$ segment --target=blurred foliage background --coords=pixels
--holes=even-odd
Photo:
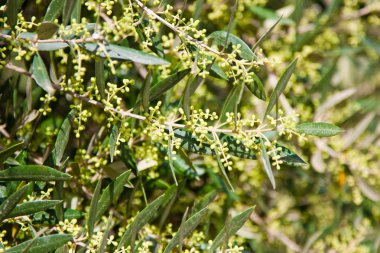
[[[230,241],[229,252],[379,252],[380,236],[380,127],[379,123],[380,109],[380,2],[375,0],[296,0],[292,1],[262,0],[215,0],[177,1],[166,0],[145,2],[151,9],[170,20],[175,16],[200,21],[194,25],[201,39],[214,31],[230,31],[251,46],[279,20],[278,24],[255,51],[262,62],[255,67],[255,72],[263,82],[266,93],[270,94],[284,70],[293,59],[298,58],[297,67],[278,103],[284,115],[297,115],[299,121],[331,122],[345,130],[342,134],[329,138],[289,136],[278,140],[286,143],[310,165],[301,167],[282,165],[280,170],[273,171],[277,186],[274,190],[259,161],[236,158],[232,158],[232,170],[227,173],[235,191],[229,191],[219,172],[216,157],[193,154],[186,156],[196,168],[196,172],[189,169],[189,161],[181,161],[174,164],[179,183],[174,201],[159,210],[159,215],[140,231],[141,252],[153,252],[157,241],[166,245],[180,225],[186,209],[214,190],[217,196],[209,205],[207,217],[182,246],[188,252],[203,252],[225,224],[229,213],[236,215],[251,206],[256,206],[245,224]],[[63,199],[61,211],[56,208],[58,220],[43,223],[36,217],[9,219],[0,225],[3,232],[0,236],[4,247],[10,247],[30,238],[43,228],[73,234],[75,240],[58,252],[77,252],[87,243],[87,252],[96,252],[106,230],[109,236],[108,253],[140,210],[155,199],[174,183],[168,160],[162,147],[141,137],[154,131],[134,120],[124,122],[119,119],[114,121],[95,105],[75,101],[75,96],[61,92],[53,98],[49,96],[18,68],[29,71],[35,51],[23,49],[23,45],[11,45],[2,37],[1,42],[2,63],[0,86],[0,149],[22,140],[26,144],[4,163],[4,167],[22,164],[43,164],[65,170],[73,178],[65,183],[35,183],[28,199]],[[172,63],[152,68],[125,62],[103,65],[107,71],[105,80],[120,87],[129,87],[129,96],[121,96],[126,108],[133,108],[150,72],[155,83],[180,70],[191,67],[194,54],[184,54],[174,46],[181,43],[176,34],[165,29],[130,1],[89,1],[74,1],[70,18],[57,16],[56,22],[64,31],[66,25],[72,25],[76,36],[93,37],[84,27],[89,23],[100,24],[100,30],[111,41],[162,56],[161,50],[165,50],[165,59]],[[62,87],[74,87],[74,92],[87,96],[95,85],[95,56],[74,45],[72,51],[68,49],[41,53],[53,82],[60,83],[62,74],[66,78]],[[134,188],[125,188],[111,210],[112,216],[107,223],[108,212],[97,222],[93,238],[87,240],[82,230],[86,225],[91,202],[97,182],[103,177],[103,188],[127,169],[140,170],[137,177],[131,176],[130,181]],[[232,84],[222,79],[207,75],[203,83],[191,98],[192,105],[198,109],[220,112]],[[51,156],[61,125],[72,108],[82,115],[76,117],[61,166],[56,166]],[[51,1],[38,0],[21,2],[19,22],[41,22]],[[239,108],[243,119],[256,115],[260,119],[265,113],[266,103],[244,91]],[[186,78],[161,99],[167,112],[179,104],[186,82]],[[120,134],[134,140],[125,140],[111,159],[109,143],[114,123],[125,124]],[[11,185],[1,182],[0,191],[3,200],[19,186],[15,182]],[[73,211],[73,219],[63,219],[58,212]],[[11,0],[0,8],[5,17]],[[10,59],[14,60],[15,68],[4,67]],[[95,92],[91,99],[100,98],[100,92]],[[120,27],[110,27],[118,19]],[[1,32],[6,35],[4,18]],[[35,32],[35,25],[25,31]],[[123,8],[130,8],[131,15]]]

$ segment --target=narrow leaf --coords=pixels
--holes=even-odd
[[[247,87],[253,95],[254,95],[260,99],[265,101],[266,99],[266,95],[264,87],[259,77],[255,74],[253,74],[253,82],[249,83],[245,83]]]
[[[46,68],[44,63],[42,59],[38,53],[34,56],[32,66],[32,76],[38,85],[48,93],[51,94],[55,91],[54,90]]]
[[[134,232],[138,232],[144,225],[151,221],[156,214],[158,209],[161,205],[164,199],[164,195],[162,195],[156,199],[151,203],[145,207],[142,211],[137,214],[133,222],[128,226],[127,231],[126,230],[120,240],[120,242],[117,248],[118,251],[122,246],[129,245],[131,244],[131,240],[134,236]]]
[[[36,200],[34,201],[30,201],[17,205],[10,214],[8,214],[6,218],[11,218],[20,216],[29,215],[52,208],[63,201],[59,200]]]
[[[150,102],[149,96],[150,98],[150,93],[152,77],[152,73],[153,72],[149,71],[144,81],[141,92],[142,102],[143,107],[145,111],[148,111],[149,105],[149,100]]]
[[[227,240],[232,236],[243,226],[250,216],[254,209],[254,207],[252,207],[232,218],[230,223],[229,224],[229,228],[223,227],[223,228],[216,237],[213,241],[213,242],[209,250],[209,252],[214,252],[225,240],[229,241]]]
[[[64,9],[63,7],[63,12],[62,23],[66,26],[71,19],[71,14],[73,10],[75,4],[75,0],[65,0]]]
[[[334,125],[329,123],[319,122],[306,122],[308,123],[303,123],[296,126],[296,130],[298,133],[302,133],[308,135],[312,135],[320,137],[328,137],[336,135],[342,133],[344,130]]]
[[[181,81],[184,77],[190,73],[190,69],[187,69],[179,71],[156,84],[155,83],[151,89],[149,99],[150,101],[154,100],[158,98],[167,91],[173,87]]]
[[[211,149],[207,143],[203,143],[202,147],[196,137],[190,132],[184,129],[175,129],[174,132],[176,138],[182,138],[181,147],[186,150],[193,153],[207,155],[216,155],[215,150]],[[229,150],[228,152],[229,154],[240,158],[249,159],[258,159],[254,150],[246,146],[235,138],[233,136],[221,133],[217,135],[221,142],[226,142]],[[281,160],[285,163],[294,166],[302,166],[307,164],[296,154],[284,146],[276,144],[277,156],[279,156],[279,160]],[[259,138],[255,138],[255,144],[259,144],[260,142]]]
[[[6,12],[8,24],[9,24],[11,28],[15,28],[14,27],[17,23],[17,16],[22,5],[24,1],[25,0],[8,0],[6,4]]]
[[[68,242],[72,240],[72,235],[68,234],[56,234],[54,235],[50,235],[29,240],[7,250],[7,253],[21,253],[25,252],[32,253],[51,252],[64,245]]]
[[[37,31],[38,39],[43,39],[41,40],[48,39],[49,39],[58,31],[59,27],[58,25],[52,22],[48,21],[44,21],[38,26]]]
[[[120,125],[119,124],[115,124],[112,128],[111,130],[110,139],[110,158],[111,162],[113,162],[113,158],[115,153],[116,147],[117,142],[119,137],[119,129]]]
[[[207,212],[207,208],[204,208],[192,216],[180,227],[181,231],[182,238],[184,238],[191,234],[199,224],[204,216]],[[172,251],[179,242],[180,237],[179,234],[180,231],[177,231],[177,232],[170,241],[166,247],[163,253],[167,253]]]
[[[143,209],[142,211],[137,214],[133,222],[130,224],[125,232],[122,237],[117,248],[117,250],[126,245],[130,245],[131,243],[132,237],[135,237],[134,233],[138,232],[141,228],[151,220],[157,213],[158,208],[160,207],[163,201],[164,197],[164,195],[162,195],[156,199]]]
[[[171,63],[159,57],[134,49],[122,46],[115,45],[113,44],[105,45],[106,53],[101,49],[98,44],[94,43],[86,43],[82,46],[90,52],[99,54],[100,57],[105,58],[110,57],[111,59],[124,60],[129,60],[131,61],[149,65],[166,65]]]
[[[261,159],[266,173],[273,187],[274,190],[276,187],[274,176],[272,170],[271,165],[266,149],[263,138],[262,140],[261,138],[260,142],[261,150]]]
[[[0,151],[0,164],[2,164],[6,159],[12,155],[18,150],[20,150],[23,146],[24,142],[22,141],[20,142],[19,142],[7,147],[4,149]]]
[[[94,230],[94,226],[97,220],[96,219],[96,215],[99,199],[100,192],[102,183],[102,180],[100,179],[97,184],[95,189],[94,192],[93,196],[91,200],[90,208],[88,216],[87,225],[89,237],[91,238],[92,235]]]
[[[192,216],[196,213],[200,211],[202,209],[206,208],[215,198],[218,192],[216,190],[212,190],[203,197],[200,200],[195,203],[193,208],[192,209],[190,216]]]
[[[281,21],[282,17],[282,15],[270,28],[266,33],[264,33],[254,45],[252,48],[252,51],[256,51],[254,50],[257,49],[261,44],[270,34],[280,21]]]
[[[55,163],[56,166],[60,166],[62,158],[67,145],[69,140],[71,128],[71,124],[76,113],[76,111],[75,110],[71,110],[66,117],[63,122],[58,133],[54,148],[52,152],[52,153]]]
[[[95,60],[95,70],[96,84],[101,96],[101,98],[105,98],[105,86],[104,67],[104,59],[100,57],[96,57]]]
[[[71,176],[67,174],[54,169],[50,167],[39,165],[21,165],[19,166],[12,167],[5,170],[0,171],[0,181],[25,181],[23,180],[32,181],[55,181],[70,180]]]
[[[268,105],[265,113],[264,118],[268,115],[273,108],[280,96],[284,90],[289,80],[295,69],[296,65],[298,59],[295,59],[287,68],[282,75],[272,93],[270,97]]]
[[[47,42],[40,42],[38,43],[37,44],[37,50],[40,51],[54,51],[65,48],[69,46],[70,45],[64,42],[57,42],[53,43]]]
[[[227,47],[230,45],[234,45],[235,46],[240,45],[240,55],[243,59],[247,60],[252,61],[256,59],[256,56],[245,42],[239,38],[232,34],[229,34],[225,31],[216,31],[212,33],[207,37],[213,40],[213,43],[219,46],[224,46],[226,43],[227,36],[228,36]]]
[[[29,188],[29,185],[25,185],[20,189],[12,194],[7,198],[5,200],[0,206],[0,223],[13,211],[19,202],[26,194]]]
[[[243,84],[238,84],[234,86],[227,97],[223,105],[220,115],[219,122],[223,123],[226,121],[228,112],[234,112],[235,110],[235,106],[240,102],[239,99],[241,93],[243,88],[244,88]]]
[[[49,5],[45,15],[44,17],[44,21],[53,21],[61,15],[65,2],[64,0],[52,0]]]
[[[124,186],[128,181],[129,176],[130,174],[130,170],[128,170],[115,179],[112,183],[103,190],[102,194],[98,203],[97,211],[96,213],[95,220],[99,220],[101,217],[107,210],[113,201],[119,197],[119,196],[122,192],[124,188]]]

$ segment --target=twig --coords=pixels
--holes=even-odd
[[[193,42],[199,46],[211,52],[220,56],[224,55],[224,54],[212,48],[200,41],[181,31],[176,27],[162,18],[152,10],[147,7],[141,2],[138,0],[134,0],[134,2],[138,5],[149,15],[158,20],[163,24],[175,32],[182,35],[187,39],[192,42]]]

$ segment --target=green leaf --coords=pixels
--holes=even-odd
[[[264,87],[259,77],[255,74],[253,74],[253,76],[254,82],[250,83],[245,83],[247,87],[253,95],[254,95],[260,99],[265,101],[266,99],[266,95]]]
[[[52,151],[53,158],[56,166],[60,166],[62,158],[67,145],[69,140],[71,128],[71,124],[73,120],[76,113],[76,111],[75,110],[71,110],[66,117],[63,122],[58,133],[54,148]]]
[[[65,48],[69,46],[67,43],[63,42],[57,42],[53,43],[47,42],[41,42],[37,43],[37,50],[40,51],[54,51]]]
[[[276,188],[276,185],[270,162],[263,139],[260,139],[261,153],[261,159],[266,173],[274,189]]]
[[[8,23],[12,29],[17,23],[17,16],[22,5],[24,1],[25,0],[8,0],[6,4],[6,13],[8,20],[7,18]]]
[[[295,22],[291,19],[286,18],[282,19],[276,12],[270,9],[263,7],[251,5],[250,7],[249,5],[249,10],[253,13],[259,17],[263,19],[276,20],[282,24],[289,25],[293,25],[294,23]]]
[[[191,234],[199,224],[204,216],[207,212],[207,208],[204,208],[190,217],[180,228],[180,230],[175,234],[166,247],[163,253],[167,253],[172,251],[176,246],[179,243],[180,237],[179,235],[181,232],[182,238],[184,238]]]
[[[2,164],[6,159],[12,155],[18,150],[19,150],[23,147],[24,143],[24,141],[22,141],[11,145],[0,151],[0,164]]]
[[[96,219],[96,215],[99,199],[100,192],[102,183],[102,180],[100,179],[97,184],[92,198],[91,201],[89,213],[87,223],[88,232],[90,239],[92,235],[94,230],[94,226],[97,220]]]
[[[0,171],[0,181],[25,181],[23,180],[30,181],[55,181],[70,180],[71,176],[67,174],[46,166],[38,165],[22,165],[13,167]]]
[[[63,10],[62,23],[66,26],[71,19],[71,14],[74,8],[75,2],[75,0],[65,0],[65,2]]]
[[[243,84],[236,84],[229,93],[223,105],[220,115],[219,122],[223,123],[226,121],[228,112],[235,112],[235,107],[240,103],[241,95],[242,92],[244,87]]]
[[[128,180],[130,173],[130,169],[119,176],[109,185],[103,190],[102,194],[98,203],[98,206],[95,218],[95,220],[99,220],[101,217],[107,210],[113,201],[119,197],[119,196],[122,192],[124,188],[124,186],[128,181],[129,185],[130,183]]]
[[[344,130],[334,125],[329,123],[319,122],[306,122],[308,123],[304,123],[297,125],[295,130],[299,133],[303,133],[303,134],[316,136],[321,137],[328,137],[336,135],[342,133]]]
[[[5,200],[0,206],[0,223],[13,211],[19,202],[26,194],[29,188],[29,185],[24,185],[23,187],[12,194],[7,198]]]
[[[254,45],[252,48],[252,52],[253,51],[261,45],[261,44],[270,34],[280,21],[281,21],[282,17],[279,17],[277,21],[273,24],[267,32],[262,35],[259,39]]]
[[[116,148],[116,144],[118,140],[119,136],[119,129],[120,125],[119,124],[115,124],[112,128],[111,130],[110,139],[110,159],[112,163],[113,161],[113,159]]]
[[[176,138],[182,139],[181,146],[184,149],[190,152],[199,154],[208,155],[216,155],[214,150],[209,147],[211,146],[204,142],[200,147],[200,143],[194,135],[190,132],[184,129],[175,129],[174,132]],[[222,133],[218,133],[218,137],[221,142],[226,142],[229,150],[228,152],[229,154],[240,158],[249,159],[257,159],[256,153],[250,148],[246,146],[235,138],[233,136]],[[296,154],[287,148],[281,145],[275,144],[277,151],[276,155],[278,155],[280,160],[289,165],[296,166],[302,166],[307,164]],[[255,144],[260,144],[260,139],[255,137]]]
[[[196,213],[205,208],[214,200],[218,192],[217,190],[213,190],[207,193],[207,194],[194,204],[194,206],[192,209],[190,216],[192,216]]]
[[[229,34],[225,31],[216,31],[212,33],[207,37],[213,40],[213,44],[215,44],[219,46],[224,46],[228,35],[227,47],[231,44],[235,46],[240,45],[240,55],[243,59],[247,60],[252,61],[256,59],[256,56],[245,42],[231,33]]]
[[[65,2],[64,0],[52,0],[49,5],[45,15],[44,17],[44,21],[53,21],[61,15]]]
[[[142,103],[144,110],[147,111],[149,110],[149,104],[150,98],[149,100],[150,94],[151,85],[152,79],[152,71],[150,70],[145,78],[144,82],[143,83],[141,91]]]
[[[126,245],[130,245],[131,243],[132,237],[134,237],[135,233],[136,233],[156,215],[158,209],[161,205],[164,199],[164,195],[162,195],[156,199],[147,206],[140,212],[137,214],[133,222],[129,225],[127,229],[124,233],[121,239],[117,248],[117,250]]]
[[[104,59],[100,57],[96,57],[95,60],[95,70],[96,84],[101,96],[101,98],[105,99],[105,85],[104,66]]]
[[[41,40],[48,39],[49,39],[58,31],[59,27],[58,25],[52,22],[48,21],[44,21],[38,26],[37,31],[38,39],[43,39]]]
[[[33,214],[42,211],[49,209],[62,202],[61,200],[36,200],[34,201],[30,201],[17,205],[10,214],[8,214],[6,218],[11,218],[20,216]]]
[[[254,209],[254,207],[252,207],[232,218],[230,223],[229,224],[228,228],[224,227],[223,228],[216,237],[213,241],[213,242],[209,250],[209,252],[214,252],[224,241],[228,241],[228,239],[232,236],[243,226],[250,216]]]
[[[38,85],[48,93],[51,94],[54,92],[54,87],[53,89],[52,83],[49,77],[47,70],[43,61],[39,54],[38,53],[34,56],[32,66],[32,76]]]
[[[221,160],[220,154],[217,152],[215,152],[215,157],[216,155],[218,165],[222,173],[223,177],[229,188],[232,192],[234,192],[234,188],[228,177],[227,173],[222,161]]]
[[[265,113],[264,118],[268,115],[273,108],[280,96],[284,90],[289,80],[295,69],[296,65],[298,59],[295,59],[287,68],[282,75],[272,93],[270,97],[268,105]]]
[[[210,70],[210,74],[215,77],[220,78],[224,80],[228,81],[228,79],[224,72],[219,65],[215,62],[214,62]]]
[[[85,49],[93,53],[99,54],[100,57],[105,58],[110,57],[111,59],[124,60],[128,60],[139,63],[143,64],[152,65],[166,65],[171,63],[159,57],[134,49],[122,46],[115,45],[113,44],[105,45],[106,52],[104,52],[98,44],[94,43],[84,43],[83,46]]]
[[[7,253],[24,253],[22,252],[32,253],[51,252],[64,245],[71,240],[72,240],[72,235],[68,234],[57,234],[53,235],[50,235],[42,237],[39,237],[29,240],[7,250]]]
[[[187,69],[176,72],[175,74],[171,75],[165,79],[153,85],[151,89],[149,99],[150,101],[154,100],[158,98],[181,81],[184,77],[190,73],[190,69]]]

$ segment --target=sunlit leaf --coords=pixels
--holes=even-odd
[[[98,203],[97,210],[95,218],[95,220],[99,220],[103,214],[107,211],[113,201],[117,199],[122,192],[124,188],[124,186],[127,182],[130,184],[128,181],[129,176],[131,171],[129,170],[119,176],[108,186],[104,189]]]
[[[11,213],[8,214],[6,218],[11,218],[20,216],[33,214],[53,207],[62,202],[61,200],[35,200],[31,201],[25,202],[16,206]]]
[[[308,135],[312,135],[322,137],[328,137],[336,135],[342,133],[344,130],[334,125],[329,123],[319,122],[305,122],[307,123],[303,123],[296,126],[296,130],[298,133],[302,133]]]
[[[151,220],[155,216],[158,209],[161,205],[163,201],[164,197],[164,195],[162,195],[156,199],[147,206],[140,212],[137,214],[133,222],[129,225],[127,229],[124,233],[119,243],[117,250],[126,245],[130,245],[131,243],[132,237],[134,237],[134,233],[138,232],[141,228]]]
[[[199,224],[207,212],[207,208],[204,208],[190,217],[180,228],[181,231],[179,231],[175,234],[166,247],[163,253],[167,253],[172,251],[179,242],[180,238],[179,233],[181,232],[182,236],[182,238],[184,238],[191,234]]]
[[[253,74],[253,77],[254,81],[250,83],[245,83],[247,87],[253,95],[254,95],[260,99],[265,101],[266,99],[266,95],[264,87],[259,77],[255,74]]]
[[[119,129],[120,125],[119,124],[115,124],[112,128],[111,130],[110,139],[109,144],[110,142],[110,158],[111,162],[113,162],[113,158],[115,153],[116,147],[117,142],[119,137]]]
[[[50,167],[39,165],[22,165],[13,167],[0,171],[0,181],[55,181],[70,180],[71,176],[67,174],[54,169]]]
[[[54,92],[54,89],[46,68],[44,63],[40,55],[38,53],[34,56],[32,66],[32,76],[38,85],[48,93],[51,94]]]
[[[190,73],[190,69],[187,69],[179,71],[163,80],[153,85],[150,92],[150,96],[149,97],[150,101],[154,100],[158,98],[167,91],[173,87],[181,81],[184,77]]]
[[[228,241],[228,239],[236,233],[245,223],[248,219],[252,213],[254,209],[254,207],[252,207],[232,218],[229,224],[228,228],[224,227],[223,228],[216,237],[213,241],[213,242],[209,250],[211,253],[215,251],[224,241]]]
[[[192,209],[190,216],[191,216],[208,206],[215,198],[218,192],[215,190],[213,190],[209,192],[198,201],[195,203],[193,208]]]
[[[25,185],[20,189],[8,196],[0,206],[0,224],[5,218],[9,217],[8,216],[15,208],[20,201],[26,194],[29,188],[29,185]]]
[[[276,188],[276,185],[274,177],[272,170],[270,161],[268,156],[264,142],[266,142],[262,139],[260,140],[261,152],[261,159],[266,173],[274,189]]]
[[[227,38],[227,33],[228,37],[227,46],[232,45],[236,46],[240,44],[240,56],[244,59],[251,61],[255,60],[256,59],[256,55],[254,54],[250,48],[244,41],[232,34],[228,34],[226,31],[215,31],[208,36],[208,38],[212,39],[213,43],[219,46],[224,46]]]
[[[71,110],[66,117],[63,122],[58,133],[54,148],[52,152],[53,157],[55,162],[55,165],[59,166],[61,162],[63,155],[69,140],[71,128],[71,124],[76,113],[76,111],[75,110]]]
[[[227,113],[230,112],[235,112],[235,107],[240,101],[240,97],[244,87],[243,84],[236,84],[232,89],[226,99],[223,105],[220,115],[219,122],[225,122],[227,118]]]
[[[211,149],[207,143],[203,143],[200,147],[200,143],[194,135],[190,132],[184,129],[176,129],[174,131],[175,137],[182,139],[181,146],[184,149],[190,152],[199,154],[208,155],[215,155],[215,150]],[[247,147],[242,143],[235,138],[233,136],[221,133],[218,133],[218,137],[221,142],[226,142],[229,150],[228,152],[229,154],[240,158],[249,159],[257,159],[256,153],[251,148]],[[277,151],[276,155],[279,156],[279,160],[283,161],[286,164],[294,166],[303,166],[307,164],[296,154],[287,148],[281,145],[277,144],[275,146]],[[255,144],[259,144],[260,142],[259,138],[255,138]]]
[[[150,65],[166,65],[171,63],[161,58],[154,55],[150,54],[134,49],[122,46],[112,44],[104,45],[106,52],[104,52],[98,44],[94,43],[83,43],[83,47],[90,52],[99,54],[100,57],[105,58],[110,57],[111,59],[124,60],[131,60],[129,61]]]
[[[105,98],[105,84],[104,61],[105,61],[104,59],[100,57],[96,57],[95,60],[95,70],[96,84],[102,98]]]
[[[298,59],[295,59],[287,68],[283,73],[277,84],[272,93],[270,97],[266,111],[264,117],[268,115],[271,111],[275,105],[280,96],[284,90],[289,80],[295,69],[297,62]]]
[[[61,15],[65,2],[65,0],[52,0],[49,5],[45,15],[44,16],[44,21],[53,21]]]
[[[7,250],[6,252],[9,253],[20,253],[24,252],[33,253],[50,252],[64,245],[68,242],[72,240],[72,235],[68,234],[54,234],[56,235],[51,235],[40,237],[35,238],[24,242]]]
[[[99,199],[102,182],[102,180],[99,180],[94,191],[93,197],[92,197],[91,201],[90,208],[88,216],[87,225],[87,229],[90,239],[92,235],[94,230],[94,226],[97,220],[96,221],[96,216]]]

